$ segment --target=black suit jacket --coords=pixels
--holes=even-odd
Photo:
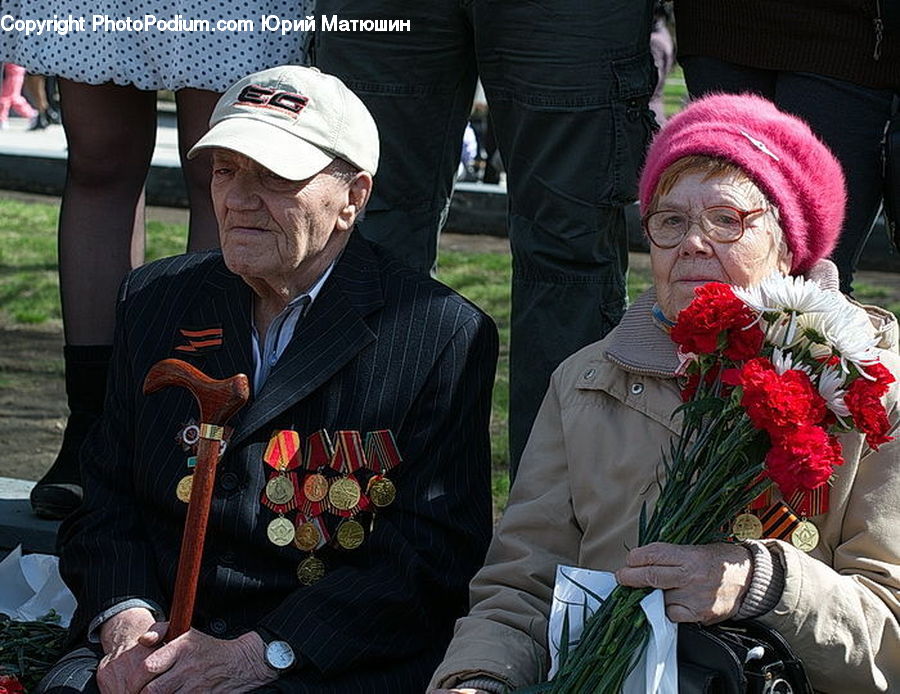
[[[443,285],[396,264],[355,234],[263,387],[233,419],[234,432],[218,467],[194,622],[196,628],[226,639],[261,626],[291,643],[308,665],[278,681],[282,690],[323,692],[421,692],[448,643],[454,620],[467,610],[467,583],[482,562],[491,531],[489,423],[491,393],[497,353],[497,330],[485,314]],[[81,452],[86,502],[62,527],[60,535],[61,571],[80,603],[71,628],[77,637],[99,612],[128,598],[144,598],[169,609],[187,506],[176,499],[176,484],[188,471],[177,433],[199,414],[190,392],[175,387],[144,397],[141,384],[149,368],[161,358],[182,357],[215,379],[253,371],[251,344],[252,292],[242,279],[227,270],[219,252],[170,257],[136,270],[126,280],[119,300],[114,353],[103,421]],[[316,431],[392,429],[404,460],[392,473],[398,500],[376,516],[373,532],[357,550],[323,549],[318,554],[329,567],[324,579],[306,588],[297,583],[296,566],[307,555],[292,546],[277,547],[267,540],[266,526],[275,515],[260,503],[268,469],[261,457],[275,429],[294,429],[304,436]],[[222,346],[190,356],[174,349],[185,341],[180,329],[222,327]]]

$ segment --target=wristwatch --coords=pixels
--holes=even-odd
[[[281,673],[285,672],[293,668],[297,663],[297,659],[293,649],[288,642],[277,638],[274,634],[263,629],[256,629],[265,644],[264,656],[266,664],[271,668]]]

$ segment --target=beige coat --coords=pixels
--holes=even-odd
[[[636,545],[638,518],[642,502],[652,507],[657,493],[652,483],[660,468],[661,453],[680,429],[680,420],[671,416],[681,399],[673,372],[677,364],[673,342],[652,323],[649,311],[655,299],[652,290],[637,300],[611,335],[571,356],[555,372],[526,449],[509,502],[482,569],[471,582],[471,615],[458,621],[454,638],[431,686],[447,686],[485,674],[517,687],[538,681],[548,672],[547,617],[558,563],[612,571],[622,566],[628,548]],[[846,461],[837,471],[829,513],[812,519],[821,531],[820,545],[809,555],[783,543],[771,541],[775,552],[783,554],[787,581],[779,605],[762,619],[787,637],[805,663],[814,686],[819,692],[862,693],[900,690],[900,439],[871,452],[857,434],[841,437]],[[876,310],[872,322],[884,326],[882,345],[893,340],[893,352],[883,352],[883,363],[900,376],[900,360],[896,353],[896,322]],[[898,388],[896,383],[888,396],[889,417],[898,422]]]

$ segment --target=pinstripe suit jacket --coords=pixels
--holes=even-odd
[[[194,626],[218,637],[233,637],[260,626],[289,641],[309,664],[277,682],[282,691],[339,692],[421,692],[448,643],[454,620],[467,610],[467,582],[481,564],[491,533],[489,424],[490,398],[497,353],[497,330],[487,316],[445,286],[394,263],[355,234],[263,387],[231,422],[235,429],[217,471]],[[220,349],[185,358],[214,379],[252,371],[251,334],[252,292],[242,279],[228,271],[218,251],[164,259],[134,271],[125,282],[118,305],[117,330],[104,418],[82,451],[85,504],[60,530],[61,572],[79,600],[72,636],[82,638],[87,623],[101,611],[128,598],[144,598],[169,608],[187,506],[176,499],[175,486],[188,471],[176,434],[199,413],[188,390],[172,388],[144,397],[141,381],[155,361],[174,356],[180,328],[221,326],[224,338]],[[403,461],[392,474],[398,490],[396,502],[378,515],[372,533],[358,550],[323,549],[319,554],[329,568],[324,578],[310,587],[299,586],[294,570],[305,555],[291,545],[279,549],[266,539],[266,525],[275,516],[259,502],[266,478],[262,454],[273,430],[291,428],[304,436],[320,429],[394,430]]]

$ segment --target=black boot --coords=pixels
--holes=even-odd
[[[30,499],[34,513],[40,517],[50,519],[61,519],[68,515],[80,505],[82,497],[79,463],[79,451],[89,431],[99,418],[102,411],[111,347],[103,346],[64,346],[66,391],[70,411],[61,448],[52,466],[31,491]]]

